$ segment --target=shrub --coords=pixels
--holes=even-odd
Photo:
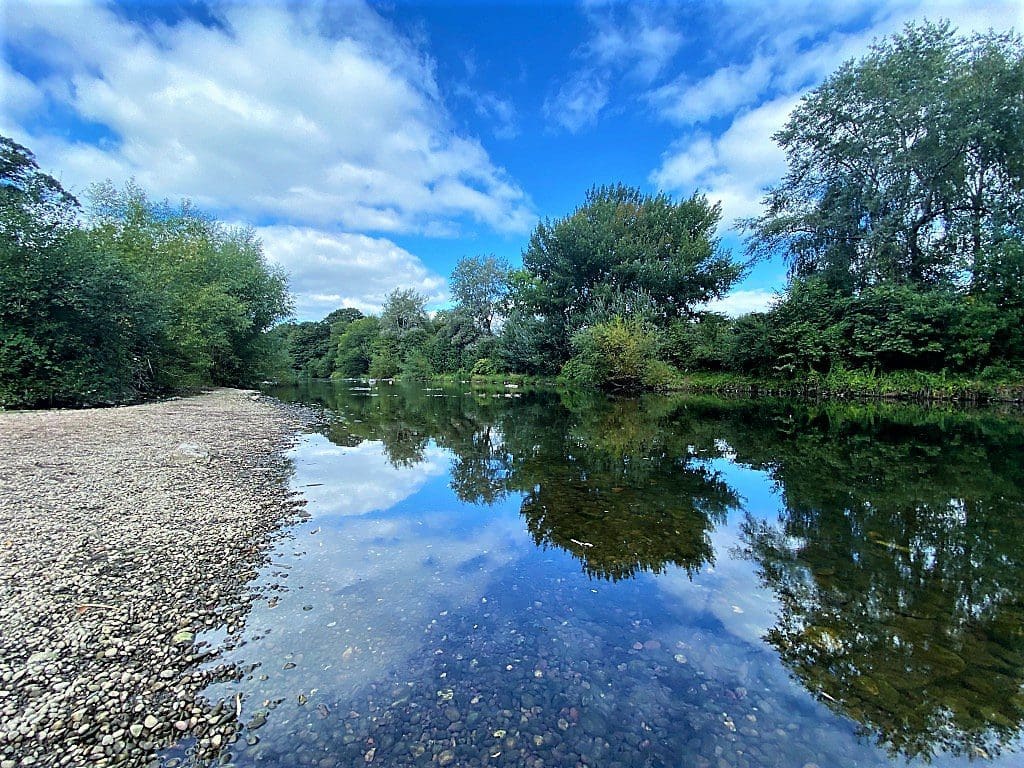
[[[671,377],[671,368],[657,357],[661,341],[655,328],[639,319],[616,316],[610,321],[599,323],[578,331],[572,338],[573,355],[563,368],[561,377],[567,381],[611,390],[628,391],[665,388]]]

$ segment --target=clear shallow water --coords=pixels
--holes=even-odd
[[[371,391],[321,385],[272,393],[327,409],[328,427],[303,439],[294,451],[294,488],[305,493],[310,517],[281,542],[263,576],[241,643],[222,658],[246,670],[241,679],[211,688],[211,699],[242,697],[239,739],[220,756],[232,765],[703,766],[882,766],[905,764],[1020,766],[1024,698],[1024,423],[1018,418],[892,408],[726,403],[706,399],[656,398],[624,401],[540,394],[511,398],[385,386]],[[168,753],[165,762],[195,762],[186,743]]]

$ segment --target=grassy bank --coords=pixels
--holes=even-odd
[[[767,378],[728,373],[681,373],[670,385],[670,390],[714,393],[718,394],[775,395],[821,398],[858,398],[924,402],[960,402],[977,403],[996,402],[1024,404],[1024,381],[1017,379],[984,380],[956,375],[947,375],[916,371],[885,373],[840,370],[825,374],[811,373],[799,378]]]

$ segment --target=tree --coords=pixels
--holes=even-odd
[[[145,358],[154,320],[152,308],[138,287],[113,258],[84,238],[77,225],[78,202],[54,179],[40,170],[32,152],[8,138],[0,136],[0,406],[19,407],[92,404],[130,399],[153,390],[153,382]]]
[[[472,318],[479,331],[487,336],[492,335],[492,325],[499,306],[508,289],[508,281],[509,267],[491,254],[490,256],[467,257],[460,260],[452,273],[450,283],[457,310]]]
[[[677,203],[664,194],[648,195],[629,187],[617,185],[590,189],[582,206],[565,218],[539,223],[523,256],[524,276],[516,278],[510,301],[511,314],[516,318],[511,333],[519,333],[525,328],[541,329],[545,336],[542,340],[547,350],[543,355],[559,365],[569,358],[571,336],[593,318],[586,313],[601,301],[616,307],[616,314],[629,314],[640,307],[655,307],[657,316],[653,320],[661,326],[676,317],[692,315],[696,305],[724,295],[740,276],[743,268],[721,250],[715,233],[721,209],[698,194]]]
[[[748,247],[754,256],[783,250],[796,277],[818,275],[846,293],[885,281],[925,287],[955,286],[987,275],[985,267],[1009,240],[1020,242],[1020,217],[1024,208],[1024,52],[1019,36],[990,32],[969,37],[958,36],[948,23],[936,23],[908,24],[902,33],[876,43],[863,59],[848,62],[801,101],[775,139],[785,151],[789,168],[782,181],[767,193],[765,214],[745,223],[752,234]]]
[[[293,325],[288,337],[288,353],[291,360],[291,367],[296,373],[321,378],[330,377],[335,369],[339,340],[351,323],[364,317],[358,309],[345,307],[333,311],[320,321],[307,321]]]
[[[405,338],[411,333],[417,330],[423,329],[427,326],[428,318],[425,309],[426,298],[412,289],[395,289],[386,297],[380,318],[380,330],[382,335],[400,340]]]
[[[229,227],[200,212],[186,201],[177,207],[149,201],[142,190],[130,183],[121,191],[108,182],[91,189],[89,240],[100,250],[116,258],[158,304],[162,328],[159,353],[150,361],[162,383],[168,387],[247,383],[256,378],[267,353],[264,333],[292,309],[284,273],[266,264],[261,245],[252,229]]]
[[[335,362],[335,374],[343,378],[350,378],[366,375],[369,371],[374,348],[379,335],[379,319],[371,316],[358,319],[349,324],[338,340]]]

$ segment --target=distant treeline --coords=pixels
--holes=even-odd
[[[904,371],[1019,382],[1024,362],[1024,48],[1016,35],[958,36],[948,25],[925,23],[875,45],[863,59],[848,63],[802,100],[776,138],[786,153],[790,170],[766,195],[764,215],[742,223],[747,234],[746,263],[724,251],[716,235],[721,209],[699,194],[680,201],[619,185],[591,189],[582,205],[566,217],[539,223],[523,255],[523,269],[511,270],[490,256],[462,260],[452,276],[453,307],[428,318],[423,297],[406,290],[392,293],[378,318],[342,309],[320,322],[281,326],[273,332],[287,342],[293,371],[315,376],[427,377],[439,374],[515,373],[561,377],[566,381],[618,389],[670,387],[688,372],[720,372],[794,380],[824,374],[882,375]],[[732,319],[703,309],[707,302],[725,295],[757,259],[781,253],[790,265],[790,282],[770,310]]]
[[[7,137],[0,137],[0,407],[43,407],[119,403],[212,384],[240,384],[259,379],[268,360],[269,346],[265,331],[291,312],[285,276],[267,266],[253,231],[228,227],[185,205],[154,204],[133,184],[120,191],[109,184],[93,187],[84,218],[81,204],[53,178],[41,172],[31,152]]]
[[[7,138],[0,146],[0,406],[33,406],[117,401],[210,383],[244,383],[265,376],[412,378],[507,374],[558,376],[568,383],[623,390],[677,387],[696,372],[800,382],[819,377],[862,380],[911,372],[943,382],[947,376],[1019,384],[1024,375],[1024,43],[1014,34],[959,35],[946,24],[923,23],[874,45],[863,59],[848,62],[801,101],[775,139],[786,152],[788,172],[766,195],[763,215],[742,223],[747,246],[741,259],[722,247],[718,234],[721,207],[698,192],[682,201],[620,185],[594,187],[572,214],[539,223],[522,255],[522,269],[512,269],[491,255],[460,260],[451,278],[452,307],[429,316],[423,296],[403,288],[390,293],[378,317],[343,307],[319,322],[275,324],[290,312],[284,277],[267,266],[251,231],[231,229],[191,209],[151,203],[138,188],[94,187],[83,222],[78,202],[38,168],[30,152]],[[708,311],[708,303],[726,295],[758,259],[780,255],[789,263],[789,283],[769,310],[733,319]]]

